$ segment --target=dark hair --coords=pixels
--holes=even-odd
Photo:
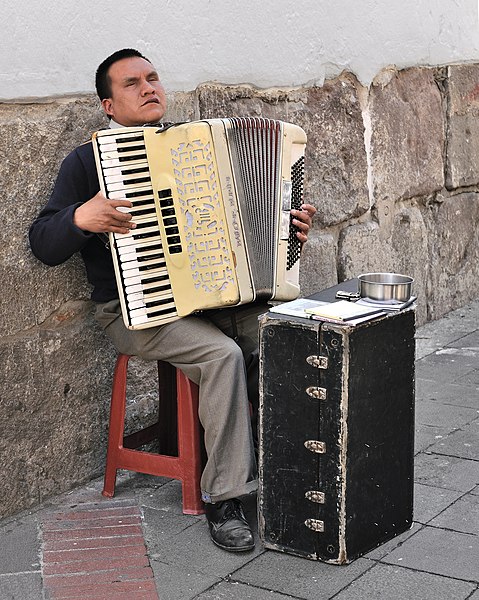
[[[130,48],[125,48],[115,52],[105,59],[99,66],[96,72],[95,81],[96,90],[100,100],[111,97],[111,81],[108,73],[111,66],[116,62],[125,58],[136,57],[142,58],[151,63],[149,59],[144,56],[137,50]]]

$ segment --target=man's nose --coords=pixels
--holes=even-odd
[[[142,95],[148,94],[154,92],[155,90],[154,86],[148,81],[146,79],[142,84],[141,91]]]

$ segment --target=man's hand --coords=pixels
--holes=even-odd
[[[293,217],[293,223],[299,230],[296,234],[299,240],[303,243],[307,242],[308,237],[308,233],[312,226],[312,219],[316,212],[316,208],[309,204],[301,204],[301,210],[290,210]]]
[[[102,233],[111,232],[125,234],[137,226],[131,222],[132,216],[127,212],[122,212],[132,207],[132,202],[125,200],[109,200],[99,191],[95,196],[76,209],[74,215],[73,221],[76,226],[85,231],[96,233]],[[125,207],[119,211],[118,207]]]

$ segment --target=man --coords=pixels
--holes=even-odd
[[[191,316],[157,327],[141,330],[127,330],[122,321],[111,253],[105,243],[104,234],[111,232],[125,234],[135,227],[130,213],[121,211],[133,205],[128,200],[107,200],[100,191],[91,142],[72,151],[63,162],[50,200],[30,228],[30,242],[34,254],[47,265],[59,265],[79,250],[85,263],[88,278],[93,287],[92,298],[97,304],[96,317],[119,351],[148,359],[166,361],[179,368],[193,381],[200,385],[199,417],[204,429],[207,460],[201,479],[201,489],[211,536],[215,544],[228,551],[247,551],[254,547],[253,535],[244,515],[239,497],[254,492],[257,488],[256,467],[248,402],[248,390],[253,403],[257,404],[257,315],[266,310],[265,306],[247,305],[239,308],[208,311],[199,316]],[[99,66],[96,75],[96,89],[111,127],[140,126],[159,122],[164,115],[166,107],[165,93],[157,72],[149,60],[133,49],[125,49],[114,53]],[[300,241],[305,243],[315,208],[306,203],[300,211],[292,211]]]

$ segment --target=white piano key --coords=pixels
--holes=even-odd
[[[127,303],[138,301],[140,300],[143,301],[144,296],[143,291],[138,291],[140,292],[136,292],[129,294],[127,294],[126,297]]]
[[[127,182],[131,180],[146,179],[150,180],[150,175],[149,171],[139,171],[141,172],[130,173],[124,172],[116,174],[106,175],[104,177],[107,187],[119,182]]]
[[[140,282],[137,284],[124,287],[124,290],[127,295],[139,292],[143,292],[143,287]]]
[[[137,163],[133,165],[127,164],[117,167],[113,167],[103,168],[102,171],[105,178],[112,176],[124,175],[130,173],[134,170],[141,170],[141,172],[145,172],[149,173],[150,169],[147,160],[143,159],[142,161]]]
[[[136,283],[137,281],[141,283],[141,272],[138,268],[134,267],[129,268],[125,265],[123,265],[123,277],[125,285],[129,285],[129,282]]]
[[[121,191],[132,191],[139,192],[143,191],[152,193],[152,189],[151,182],[131,183],[121,181],[119,182],[107,183],[106,187],[109,192]]]
[[[143,284],[151,282],[150,280],[157,280],[160,278],[165,278],[164,281],[168,281],[168,273],[166,268],[148,271],[140,271],[137,269],[133,268],[131,269],[123,271],[123,279],[125,287],[126,288],[140,284]]]
[[[132,216],[132,221],[136,223],[141,219],[147,218],[151,218],[156,217],[156,210],[150,206],[147,205],[143,206],[132,206],[128,211]]]
[[[128,233],[123,234],[117,233],[116,235],[119,239],[123,239],[129,236],[134,237],[146,233],[154,232],[159,233],[159,229],[158,224],[156,220],[152,220],[152,215],[143,215],[143,220],[140,216],[132,221],[138,226],[134,229],[130,229]]]
[[[159,233],[158,226],[153,226],[149,227],[143,228],[141,230],[133,229],[128,233],[124,234],[116,233],[115,237],[117,245],[120,246],[127,245],[133,243],[138,240],[140,235],[145,235],[151,233]],[[129,240],[133,240],[132,242]]]
[[[112,158],[110,159],[102,158],[101,163],[103,169],[115,167],[122,167],[129,166],[131,167],[138,164],[143,164],[145,159],[143,155],[139,157],[128,157],[128,160],[119,160],[119,158]]]
[[[131,324],[135,326],[150,322],[155,323],[156,319],[155,317],[149,318],[148,316],[144,316],[137,319],[131,319]],[[177,319],[177,313],[175,310],[168,315],[161,318],[161,320],[158,320],[158,324],[164,324]]]
[[[134,131],[124,132],[116,130],[106,130],[101,132],[96,138],[99,145],[107,145],[113,142],[111,140],[124,139],[129,139],[134,138],[143,137],[143,131],[140,129]]]
[[[130,318],[131,325],[135,326],[140,325],[146,323],[148,323],[149,320],[147,316],[146,315],[138,318]]]
[[[102,151],[100,159],[102,163],[107,160],[120,159],[120,158],[125,159],[121,162],[126,162],[126,160],[130,159],[134,160],[135,158],[139,159],[144,160],[146,152],[140,149],[132,150],[124,152],[113,151],[103,152]]]
[[[144,252],[149,253],[150,251],[148,247],[153,246],[162,245],[162,241],[160,236],[155,237],[151,237],[146,240],[140,240],[135,243],[123,246],[117,248],[118,252],[121,257],[128,254],[133,254],[143,255]],[[163,250],[159,248],[152,248],[151,252],[159,252]]]
[[[176,308],[173,301],[163,305],[148,307],[148,308],[144,307],[136,309],[130,310],[130,315],[131,319],[150,315],[160,310],[171,310],[172,312],[176,312]]]
[[[134,294],[128,294],[126,297],[127,304],[129,309],[146,308],[148,303],[153,302],[160,300],[166,300],[173,301],[171,290],[159,293],[148,293],[138,292]]]
[[[122,189],[110,191],[107,187],[108,194],[107,195],[109,199],[124,199],[133,200],[133,198],[128,198],[126,193],[133,192],[137,192],[142,191],[144,194],[144,196],[134,196],[137,198],[147,199],[148,197],[152,198],[152,192],[151,188],[138,189],[126,188],[123,187]]]
[[[136,268],[145,271],[145,268],[149,267],[152,268],[164,268],[166,264],[164,257],[160,258],[155,258],[151,260],[137,260],[137,258],[132,260],[126,260],[120,259],[122,264],[122,269],[126,270],[130,270]]]
[[[141,308],[145,308],[146,310],[146,306],[142,298],[141,300],[127,301],[128,305],[128,308],[130,311]]]
[[[137,227],[133,232],[139,231],[149,227],[153,227],[155,226],[158,230],[158,221],[155,214],[147,214],[141,215],[141,214],[136,216],[133,220],[137,225]]]
[[[137,309],[130,312],[130,317],[133,321],[133,319],[138,319],[139,317],[143,317],[147,315],[147,312],[146,307],[142,307],[144,308]]]
[[[111,152],[120,152],[124,149],[133,148],[137,149],[138,148],[144,149],[145,147],[144,141],[132,139],[131,141],[125,142],[113,141],[108,144],[102,144],[100,147],[100,151],[102,155]]]
[[[169,278],[162,281],[152,281],[148,282],[146,281],[142,283],[138,283],[124,287],[125,292],[127,295],[137,293],[139,292],[146,293],[153,289],[161,286],[162,287],[170,286]]]
[[[154,285],[150,284],[150,287],[143,287],[141,291],[137,291],[126,294],[125,293],[125,297],[128,302],[132,302],[141,301],[145,303],[152,300],[162,299],[173,298],[172,290],[167,283],[165,286],[161,285]],[[158,289],[160,288],[167,288],[165,289]]]
[[[156,249],[148,250],[146,246],[146,248],[139,249],[135,247],[128,247],[131,251],[129,252],[125,251],[119,255],[120,262],[124,263],[132,261],[139,261],[140,265],[143,262],[139,259],[148,259],[149,256],[154,257],[159,261],[164,261],[165,257],[163,251],[160,249]]]
[[[132,177],[136,176],[145,177],[150,176],[150,171],[148,163],[146,161],[142,164],[130,165],[126,165],[122,167],[115,167],[102,170],[105,180],[113,178],[124,177]]]
[[[153,306],[149,307],[146,308],[146,313],[149,314],[162,310],[171,310],[176,312],[176,307],[172,298],[171,302],[160,305]]]
[[[123,273],[123,279],[125,287],[127,291],[133,287],[131,286],[136,286],[140,285],[144,282],[138,273],[136,276],[133,274],[130,276],[125,276],[125,273]]]

